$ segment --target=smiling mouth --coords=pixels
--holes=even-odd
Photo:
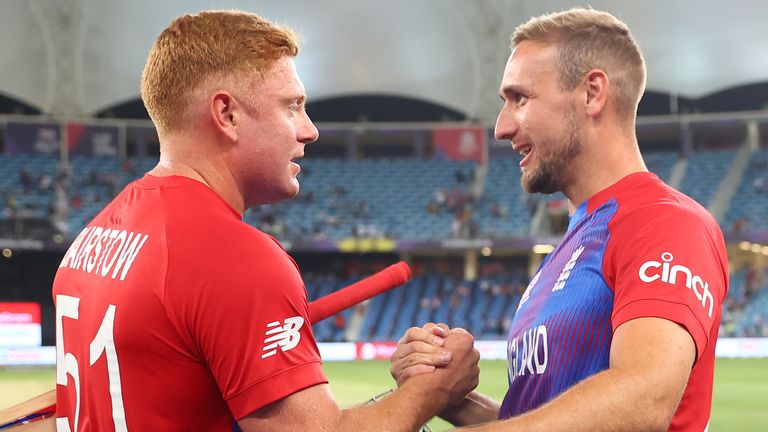
[[[523,157],[519,164],[521,168],[522,167],[528,164],[530,161],[533,150],[532,145],[525,144],[518,147],[514,150]]]

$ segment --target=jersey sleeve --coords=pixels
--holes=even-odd
[[[310,386],[328,382],[322,371],[321,360],[308,317],[308,308],[306,291],[299,272],[294,262],[274,240],[263,234],[249,234],[243,237],[223,235],[220,241],[210,245],[205,257],[186,261],[198,263],[188,268],[181,262],[174,275],[170,275],[167,284],[166,302],[169,314],[177,317],[179,328],[187,337],[193,350],[207,365],[235,419],[239,419],[266,405]]]
[[[725,250],[720,246],[718,232],[709,221],[700,214],[683,208],[659,205],[633,213],[612,227],[611,238],[603,270],[607,280],[614,290],[614,305],[611,319],[614,331],[625,322],[642,317],[659,317],[678,323],[686,329],[694,340],[697,350],[697,357],[701,355],[708,343],[711,328],[719,319],[721,307],[727,288],[727,262],[723,263]]]

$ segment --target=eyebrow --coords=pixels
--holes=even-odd
[[[302,104],[306,102],[306,95],[301,94],[303,95],[300,95],[289,97],[282,98],[283,103],[297,103],[301,105]]]
[[[524,95],[525,93],[523,89],[520,86],[516,85],[508,85],[504,87],[503,87],[500,92],[500,97],[505,100],[504,96],[511,97],[511,96],[520,95]]]

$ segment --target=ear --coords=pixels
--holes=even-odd
[[[237,129],[239,116],[236,100],[231,94],[223,90],[219,90],[213,94],[210,99],[209,112],[209,116],[216,130],[224,135],[232,141],[236,141],[238,137],[238,133]]]
[[[610,90],[610,83],[607,75],[603,70],[597,69],[592,69],[584,76],[584,84],[586,92],[585,109],[587,115],[591,117],[595,117],[603,113],[607,104]]]

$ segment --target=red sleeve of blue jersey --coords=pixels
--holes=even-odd
[[[301,277],[294,263],[279,245],[265,235],[248,232],[222,238],[210,252],[204,272],[190,272],[204,275],[205,280],[186,280],[185,319],[201,356],[207,364],[233,416],[239,419],[270,403],[277,401],[310,386],[328,382],[322,371],[321,360],[308,317],[308,307],[306,293]]]
[[[727,265],[719,231],[709,218],[693,210],[678,206],[658,205],[637,211],[616,220],[611,228],[611,238],[603,266],[604,273],[615,294],[612,321],[614,330],[627,321],[642,317],[657,317],[671,320],[685,327],[693,338],[699,355],[705,350],[713,324],[718,322],[722,303],[727,287]]]

